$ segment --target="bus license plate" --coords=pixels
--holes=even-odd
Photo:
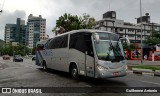
[[[119,74],[119,72],[113,72],[112,75],[114,76],[118,76]]]

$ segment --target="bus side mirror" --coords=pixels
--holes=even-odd
[[[121,37],[118,39],[123,40],[125,39],[128,46],[130,45],[130,40],[126,37]]]
[[[96,33],[94,33],[94,40],[95,38],[96,42],[99,42],[100,39],[98,34]]]

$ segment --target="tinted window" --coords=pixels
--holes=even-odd
[[[98,32],[98,33],[100,40],[109,40],[118,41],[119,37],[119,35],[110,33]]]
[[[75,33],[70,35],[70,44],[69,48],[71,48],[75,49],[84,53],[87,51],[88,55],[93,56],[93,50],[91,37],[91,33],[88,33],[82,32],[80,33]]]
[[[70,47],[68,48],[73,48],[78,50],[84,53],[85,53],[86,49],[85,41],[84,38],[83,33],[74,33],[76,34],[71,34],[70,37]],[[85,45],[85,46],[84,47],[84,45]]]
[[[119,36],[117,34],[113,34],[109,33],[109,35],[110,39],[114,41],[118,41],[119,40]]]
[[[109,34],[107,33],[98,33],[99,35],[100,40],[109,40],[110,38],[109,39]]]
[[[49,44],[52,39],[49,39],[46,43],[45,45],[45,49],[48,48]]]
[[[52,49],[61,48],[66,48],[68,44],[68,35],[63,35],[65,36],[56,37],[50,41],[49,46],[48,44],[48,49]]]

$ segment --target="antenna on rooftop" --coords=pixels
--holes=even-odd
[[[109,12],[110,10],[111,0],[109,2]]]

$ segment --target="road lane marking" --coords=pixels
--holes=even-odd
[[[160,83],[151,82],[147,81],[139,81],[141,82],[153,84],[158,85],[160,85]]]
[[[6,62],[0,61],[1,64],[2,62],[2,64]]]
[[[154,76],[154,73],[150,73],[142,72],[142,75],[149,76],[147,75],[151,76]]]

